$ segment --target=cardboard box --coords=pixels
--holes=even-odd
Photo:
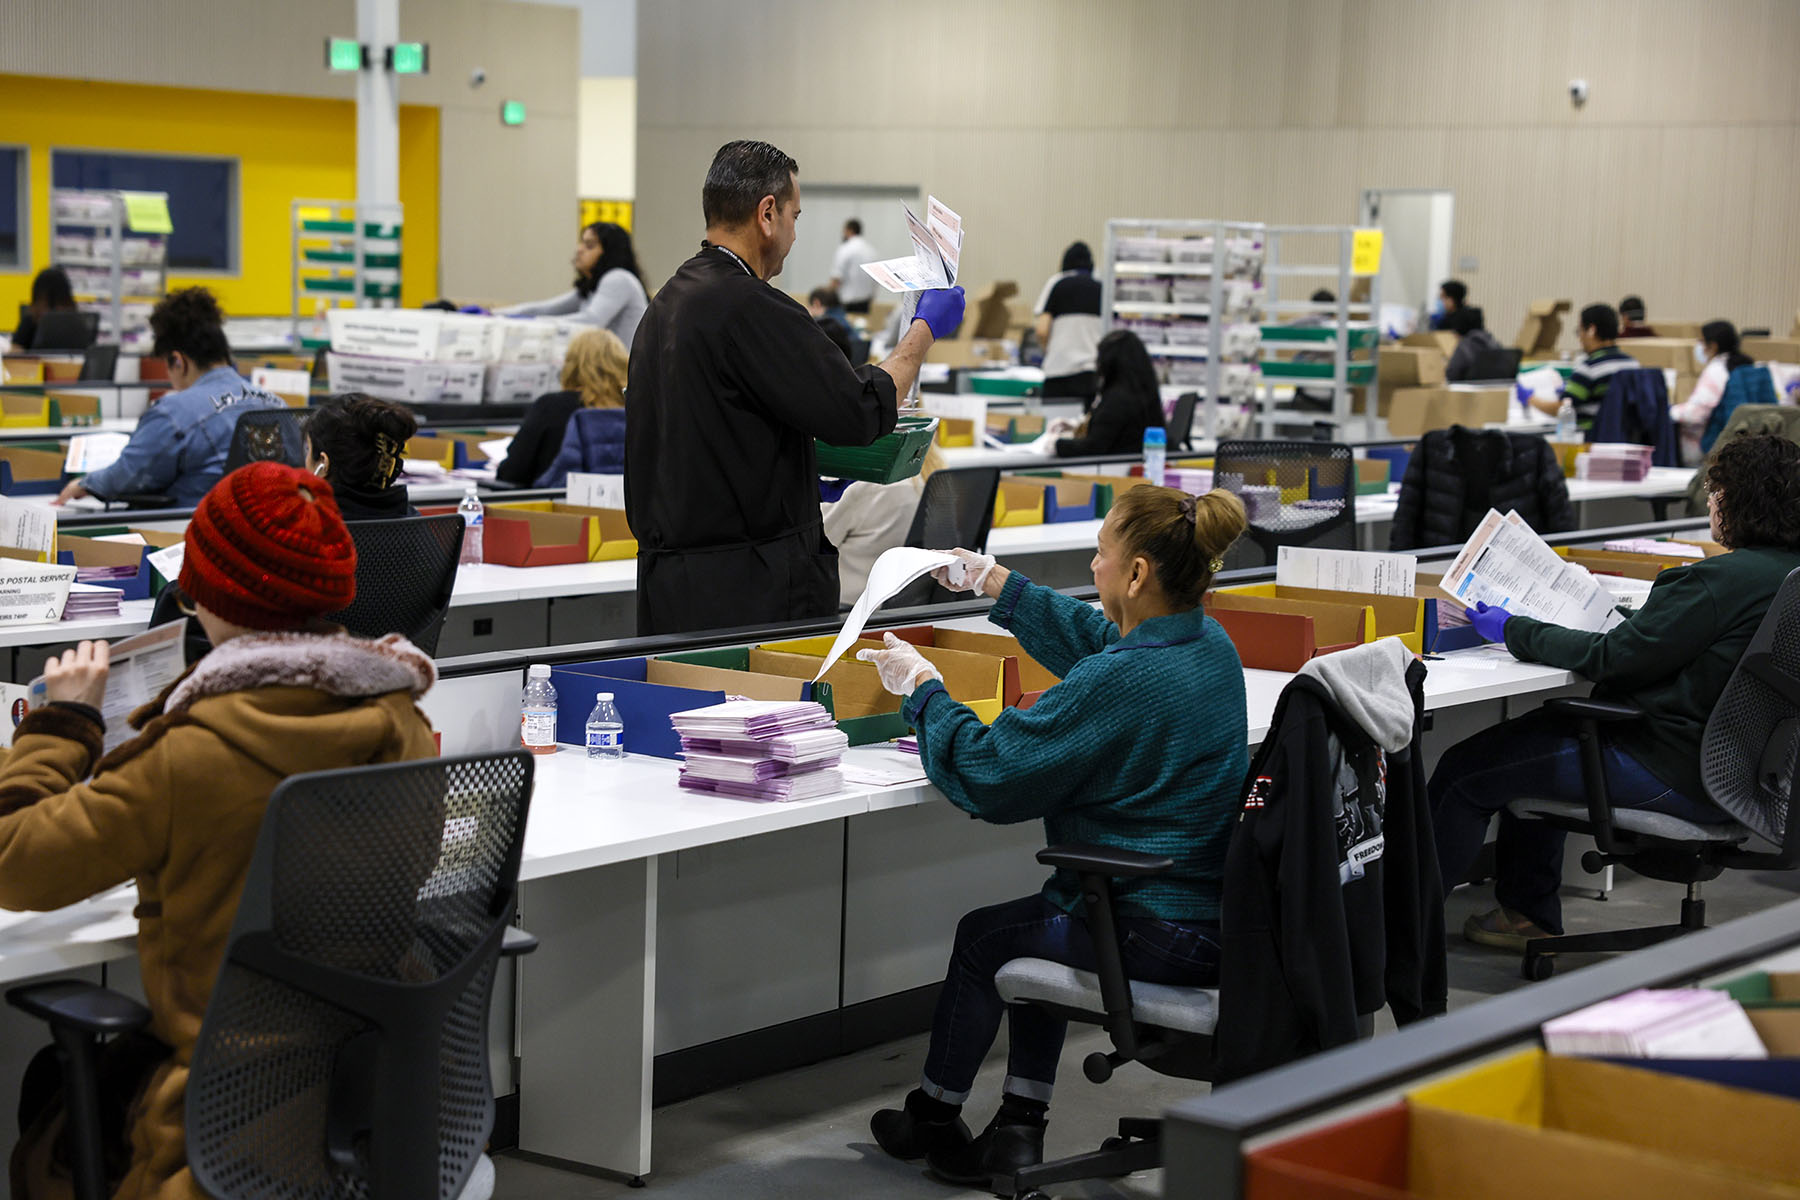
[[[43,365],[43,379],[45,383],[58,382],[70,382],[79,380],[82,364],[80,360],[46,359]]]
[[[1628,354],[1644,366],[1673,369],[1679,373],[1685,369],[1691,373],[1695,365],[1694,352],[1695,343],[1692,339],[1657,336],[1652,338],[1635,338],[1622,340],[1618,348]]]
[[[1151,482],[1141,475],[1104,475],[1065,471],[1059,473],[1063,480],[1089,483],[1095,487],[1095,517],[1104,518],[1118,498],[1132,488],[1147,485]]]
[[[1608,574],[1638,579],[1653,580],[1666,568],[1692,564],[1695,560],[1671,555],[1667,556],[1585,548],[1558,547],[1556,551],[1559,555],[1586,568],[1593,574]]]
[[[1044,524],[1045,489],[1028,483],[1010,482],[1002,480],[996,493],[993,528]]]
[[[52,425],[50,397],[44,394],[25,394],[9,393],[0,396],[0,426],[33,428]]]
[[[0,380],[8,384],[38,384],[44,382],[45,365],[43,360],[13,356],[9,356],[0,361]]]
[[[331,392],[360,391],[379,398],[405,403],[480,403],[485,383],[485,366],[481,363],[449,363],[341,354],[335,350],[327,354],[328,381]]]
[[[102,417],[102,403],[100,395],[68,392],[51,392],[46,394],[50,402],[51,424],[62,426],[78,426],[98,424]]]
[[[1204,597],[1205,612],[1225,627],[1245,667],[1256,669],[1294,670],[1299,668],[1274,664],[1301,663],[1318,654],[1365,643],[1375,638],[1375,617],[1373,611],[1365,605],[1328,600],[1307,600],[1216,590]],[[1310,618],[1310,629],[1292,622],[1245,622],[1232,619],[1229,614],[1246,612]]]
[[[1773,361],[1792,363],[1800,363],[1800,337],[1778,338],[1746,338],[1742,343],[1741,348],[1742,352],[1758,362]]]
[[[1542,1196],[1536,1188],[1523,1188],[1515,1167],[1549,1158],[1561,1161],[1572,1195],[1791,1197],[1800,1178],[1800,1103],[1631,1066],[1550,1055],[1531,1049],[1410,1092],[1409,1184],[1415,1191],[1446,1173],[1467,1171],[1470,1161],[1483,1162],[1494,1183],[1467,1196]],[[1428,1194],[1447,1194],[1434,1184]]]
[[[1023,488],[1032,488],[1042,492],[1041,521],[1046,524],[1093,520],[1096,516],[1097,495],[1099,488],[1091,482],[1061,478],[1024,476],[1002,476],[1002,485],[1015,484]],[[997,498],[997,516],[1000,502]]]
[[[108,580],[103,586],[120,589],[122,601],[150,599],[153,570],[148,562],[151,546],[97,540],[93,537],[70,533],[59,534],[57,545],[57,562],[80,567],[137,567],[135,578]]]
[[[925,361],[944,364],[954,368],[971,368],[1003,366],[1010,364],[1012,356],[1007,343],[1000,339],[967,339],[960,337],[935,341],[928,350]],[[963,328],[969,328],[969,321],[966,317]]]
[[[1356,490],[1358,495],[1385,495],[1388,490],[1392,465],[1391,460],[1383,458],[1355,458],[1355,465],[1357,480]]]
[[[1588,445],[1585,441],[1563,442],[1546,437],[1546,442],[1552,449],[1557,459],[1559,467],[1566,478],[1574,478],[1576,473],[1576,460],[1587,452]]]
[[[1006,335],[1009,320],[1007,301],[1019,293],[1017,282],[1003,280],[989,284],[976,295],[966,314],[958,335],[958,339],[1003,339]]]
[[[1788,998],[1771,1000],[1762,1005],[1745,1002],[1746,1013],[1770,1057],[1762,1059],[1635,1059],[1621,1064],[1800,1101],[1800,990],[1791,990]]]
[[[500,332],[495,328],[498,318],[446,312],[394,309],[336,308],[327,311],[332,351],[338,354],[427,362],[483,364],[497,357],[494,344]]]
[[[1225,605],[1215,606],[1208,602],[1208,615],[1218,622],[1236,649],[1244,668],[1292,673],[1318,654],[1340,649],[1345,645],[1322,645],[1313,616],[1301,613],[1271,611]]]
[[[1658,317],[1645,320],[1646,324],[1653,329],[1658,338],[1684,339],[1690,342],[1698,341],[1705,322],[1694,321],[1668,320]],[[1634,344],[1639,339],[1626,339]]]
[[[30,444],[0,444],[0,495],[55,494],[63,485],[66,449],[49,450],[36,448]]]
[[[953,698],[968,706],[984,724],[992,722],[1004,708],[1005,665],[1002,659],[990,655],[920,645],[920,653],[942,672],[945,688]],[[810,679],[835,640],[829,636],[763,644],[757,649],[772,655],[807,659],[811,666],[804,677]],[[827,680],[847,663],[873,670],[873,665],[855,660],[855,652],[867,648],[881,648],[883,644],[879,637],[859,639],[826,675]],[[794,673],[792,663],[776,663],[778,674]],[[861,689],[855,700],[873,707],[875,703]],[[751,670],[763,670],[757,664],[760,660],[753,654],[751,658]],[[900,697],[891,697],[897,710]]]
[[[918,646],[973,653],[1001,659],[1003,669],[1001,698],[1003,707],[1029,708],[1041,695],[1061,680],[1028,655],[1011,635],[944,629],[927,625],[888,630],[901,639]],[[866,644],[877,644],[880,639],[865,639]]]
[[[975,443],[975,422],[971,420],[948,418],[940,418],[936,438],[938,445],[947,448],[972,447]]]
[[[571,518],[583,522],[582,558],[574,561],[615,561],[636,558],[637,542],[630,530],[625,513],[619,510],[574,505],[563,502],[545,500],[490,504],[486,513],[520,514],[524,513]],[[546,535],[560,541],[562,526],[544,526]],[[519,548],[509,543],[506,554],[518,553]],[[542,563],[514,563],[508,565],[546,565]]]
[[[1528,359],[1539,356],[1554,357],[1562,328],[1562,318],[1572,309],[1572,301],[1565,299],[1539,299],[1531,302],[1514,344]]]
[[[558,693],[557,741],[564,744],[585,745],[585,724],[600,692],[612,692],[624,726],[623,742],[626,752],[678,759],[681,743],[670,722],[671,714],[723,702],[728,694],[770,700],[811,699],[811,689],[802,681],[642,658],[553,667],[551,680]]]
[[[557,382],[557,368],[548,362],[506,362],[486,366],[483,393],[483,402],[491,404],[516,404],[529,403],[537,398],[554,390]]]
[[[1400,347],[1421,348],[1435,348],[1447,359],[1455,350],[1460,341],[1458,334],[1444,330],[1425,330],[1410,334],[1400,340]]]
[[[1401,388],[1442,385],[1445,381],[1446,355],[1436,346],[1403,345],[1382,346],[1377,353],[1378,414],[1385,417],[1390,411],[1394,393]]]
[[[1433,601],[1428,596],[1399,597],[1359,592],[1295,587],[1266,583],[1219,590],[1217,594],[1262,597],[1285,601],[1314,602],[1357,605],[1367,609],[1373,614],[1373,628],[1363,640],[1370,641],[1389,636],[1397,637],[1415,654],[1424,652],[1423,638],[1429,622],[1435,625],[1435,613],[1426,613]]]
[[[522,567],[589,562],[590,533],[589,518],[578,514],[528,510],[489,505],[484,516],[483,557],[484,563]]]
[[[1445,429],[1458,424],[1478,429],[1488,424],[1505,423],[1512,400],[1510,388],[1471,388],[1446,386],[1427,388],[1404,388],[1395,390],[1387,417],[1390,433],[1397,437],[1415,437],[1435,429]]]
[[[873,710],[880,698],[862,689],[870,687],[885,694],[870,664],[856,663],[852,665],[863,670],[838,672],[841,662],[817,684],[810,684],[811,698],[831,710],[839,729],[846,734],[852,746],[882,743],[904,735],[911,729],[898,712],[899,697],[885,696],[893,702],[880,711]],[[817,668],[817,660],[797,655],[776,655],[743,647],[712,650],[689,651],[660,656],[658,661],[718,668],[743,674],[746,678],[777,678],[787,681],[809,681]],[[772,662],[789,668],[775,673],[768,669]],[[781,699],[777,696],[754,695],[759,699]],[[751,667],[753,657],[758,664],[754,672]],[[847,678],[853,682],[840,687]]]

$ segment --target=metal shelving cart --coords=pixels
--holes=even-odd
[[[125,193],[107,190],[54,189],[52,193],[52,226],[51,263],[67,271],[79,309],[99,314],[98,341],[133,350],[145,347],[149,339],[149,312],[167,291],[166,230],[153,233],[134,230]],[[167,199],[164,193],[133,193],[134,201],[160,202],[161,212],[166,215]]]
[[[330,344],[323,312],[334,307],[397,307],[399,303],[403,207],[399,204],[377,204],[338,200],[296,199],[291,206],[293,265],[293,342],[296,353],[316,350]]]
[[[1333,424],[1339,441],[1351,435],[1354,389],[1364,389],[1363,437],[1375,437],[1374,415],[1367,398],[1375,379],[1379,332],[1374,316],[1380,311],[1379,276],[1357,275],[1352,269],[1355,228],[1342,226],[1266,226],[1267,248],[1264,270],[1268,297],[1266,308],[1273,321],[1263,325],[1261,343],[1265,352],[1299,351],[1310,354],[1307,360],[1280,359],[1264,353],[1257,407],[1257,422],[1260,436],[1271,437],[1279,425]],[[1281,410],[1274,407],[1273,388],[1284,384],[1304,389],[1310,394],[1329,393],[1330,411]],[[1281,293],[1287,281],[1303,282],[1307,295],[1327,282],[1335,284],[1333,302],[1315,302],[1308,298],[1284,298]],[[1367,278],[1370,292],[1364,301],[1349,298],[1358,281]],[[1329,362],[1315,359],[1318,354],[1330,354]],[[1301,316],[1298,322],[1283,318],[1289,314]]]

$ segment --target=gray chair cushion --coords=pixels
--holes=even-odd
[[[996,985],[1001,998],[1010,1004],[1031,1002],[1054,1004],[1103,1017],[1106,1012],[1096,974],[1035,957],[1010,960],[996,973]],[[1175,986],[1131,981],[1133,1016],[1138,1023],[1200,1035],[1211,1035],[1218,1019],[1218,989]]]
[[[1703,825],[1658,812],[1615,808],[1612,812],[1613,826],[1619,830],[1676,841],[1730,843],[1743,842],[1751,836],[1752,832],[1721,814],[1721,823]],[[1586,803],[1545,799],[1520,799],[1509,804],[1508,809],[1513,815],[1526,818],[1548,816],[1588,822],[1590,813]]]

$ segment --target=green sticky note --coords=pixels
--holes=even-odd
[[[503,102],[501,109],[501,120],[504,125],[513,126],[520,126],[524,124],[526,119],[526,105],[522,102],[510,100]]]
[[[355,38],[329,38],[327,42],[327,58],[328,68],[333,71],[356,71],[360,69],[363,61],[361,44]]]
[[[168,209],[167,198],[165,193],[121,191],[125,203],[127,226],[133,233],[168,234],[172,232],[172,224]]]
[[[424,43],[407,42],[394,45],[391,54],[391,63],[394,73],[399,75],[414,74],[421,74],[426,71],[428,50]]]

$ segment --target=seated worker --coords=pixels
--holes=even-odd
[[[1474,369],[1477,359],[1486,352],[1502,349],[1497,339],[1485,329],[1483,309],[1476,306],[1462,306],[1447,317],[1443,328],[1458,335],[1460,340],[1444,368],[1447,382],[1458,382],[1474,378]]]
[[[1740,351],[1740,335],[1730,321],[1714,320],[1702,326],[1700,342],[1695,347],[1696,358],[1702,363],[1702,370],[1692,392],[1684,401],[1671,405],[1670,414],[1680,432],[1683,463],[1699,463],[1702,459],[1701,440],[1723,395],[1731,372],[1741,367],[1754,365],[1754,360]]]
[[[165,360],[173,389],[144,413],[117,461],[65,486],[52,504],[90,495],[107,500],[135,494],[166,494],[178,507],[196,505],[221,476],[239,415],[247,409],[286,407],[280,398],[247,382],[231,364],[230,348],[223,329],[224,316],[213,294],[199,286],[173,291],[157,304],[150,315],[154,357]]]
[[[1656,337],[1655,330],[1644,323],[1646,316],[1646,305],[1640,296],[1630,295],[1621,300],[1618,308],[1621,324],[1619,335],[1620,339]]]
[[[1557,415],[1562,399],[1567,398],[1573,403],[1579,427],[1585,432],[1590,430],[1598,416],[1612,376],[1619,371],[1637,369],[1639,361],[1618,348],[1619,318],[1613,307],[1603,304],[1593,304],[1583,309],[1580,315],[1579,340],[1584,356],[1556,398],[1533,397],[1530,404],[1539,411],[1551,416]]]
[[[1133,453],[1141,451],[1146,428],[1164,426],[1164,417],[1158,376],[1143,343],[1134,332],[1117,329],[1100,339],[1096,353],[1096,375],[1099,394],[1081,434],[1055,441],[1055,454],[1061,457]]]
[[[1429,315],[1429,329],[1436,330],[1448,328],[1447,322],[1453,314],[1465,305],[1467,296],[1467,285],[1457,280],[1452,279],[1442,282],[1437,298]]]
[[[571,290],[548,300],[516,305],[498,310],[501,316],[566,316],[571,320],[611,331],[629,348],[649,302],[629,231],[611,222],[593,222],[582,228],[571,264],[577,273]]]
[[[405,446],[417,430],[417,418],[406,407],[357,392],[332,397],[310,411],[304,425],[306,470],[330,483],[340,516],[346,521],[402,518],[419,515],[410,503],[406,485],[396,482],[403,466]]]
[[[496,469],[497,480],[521,487],[532,486],[553,467],[560,453],[571,416],[581,408],[622,408],[628,355],[625,345],[607,330],[589,330],[575,335],[569,342],[559,377],[562,390],[538,397],[526,413],[509,446],[508,453]]]
[[[187,529],[179,584],[215,648],[132,718],[140,734],[103,757],[101,706],[108,679],[108,644],[85,642],[45,665],[49,701],[20,721],[0,774],[0,906],[17,911],[53,911],[136,879],[139,896],[138,964],[153,1018],[147,1032],[117,1038],[101,1051],[103,1076],[116,1081],[102,1122],[120,1139],[106,1154],[124,1174],[105,1183],[116,1196],[198,1196],[184,1153],[184,1089],[208,999],[216,979],[271,791],[293,773],[436,756],[431,727],[415,703],[436,681],[432,660],[397,634],[371,642],[320,620],[350,604],[355,594],[356,551],[325,481],[266,460],[235,471],[202,499]],[[28,1071],[13,1176],[17,1200],[70,1194],[67,1163],[52,1164],[64,1123],[58,1064],[47,1050]]]
[[[1708,800],[1700,770],[1702,733],[1716,701],[1788,573],[1800,566],[1800,447],[1772,435],[1754,435],[1721,444],[1706,475],[1713,538],[1733,552],[1660,572],[1642,608],[1606,634],[1557,627],[1485,605],[1469,613],[1478,631],[1519,658],[1575,671],[1593,682],[1595,697],[1636,705],[1646,714],[1638,721],[1602,726],[1603,752],[1613,807],[1666,813],[1694,823],[1722,823],[1730,818]],[[1446,892],[1464,880],[1481,849],[1491,815],[1502,812],[1496,849],[1496,908],[1465,923],[1464,937],[1481,944],[1520,950],[1529,938],[1562,932],[1559,887],[1564,834],[1542,821],[1517,819],[1502,811],[1510,801],[1527,796],[1579,799],[1585,796],[1576,731],[1540,710],[1490,728],[1446,750],[1428,783],[1438,854]]]
[[[32,280],[29,304],[22,313],[11,335],[11,350],[22,353],[32,349],[38,324],[47,313],[54,311],[75,311],[78,307],[74,299],[71,283],[65,270],[57,265],[41,269]]]
[[[1027,710],[1007,709],[989,726],[946,693],[935,669],[910,645],[889,635],[886,650],[863,650],[858,657],[877,663],[883,686],[906,697],[902,711],[918,732],[920,757],[931,781],[962,811],[997,825],[1043,819],[1049,844],[1086,843],[1169,856],[1176,866],[1165,874],[1116,883],[1125,972],[1133,980],[1194,986],[1217,983],[1221,876],[1247,770],[1245,676],[1234,645],[1199,605],[1227,550],[1247,526],[1241,501],[1222,489],[1195,498],[1169,488],[1144,486],[1122,493],[1102,526],[1092,567],[1101,609],[1036,584],[982,556],[958,549],[959,564],[936,573],[941,584],[996,597],[989,619],[1015,633],[1025,651],[1063,679]],[[994,973],[1014,957],[1041,957],[1089,970],[1096,968],[1077,879],[1059,869],[1037,894],[968,913],[959,923],[921,1080],[900,1108],[876,1112],[870,1126],[882,1149],[900,1159],[926,1158],[933,1172],[954,1183],[985,1186],[992,1175],[1041,1161],[1045,1120],[1067,1023],[1033,1006],[1007,1008],[996,991]],[[1009,1020],[1008,1072],[999,1110],[981,1135],[972,1139],[959,1114],[1006,1012]]]
[[[836,502],[823,506],[823,532],[838,551],[841,605],[853,605],[867,585],[868,575],[875,560],[888,549],[904,545],[930,475],[946,464],[935,442],[928,449],[917,476],[887,484],[858,481],[849,484]]]
[[[808,304],[809,312],[815,320],[829,320],[839,325],[847,337],[852,331],[847,311],[844,307],[836,290],[830,287],[820,286],[810,291]]]
[[[628,376],[628,357],[625,345],[607,330],[586,331],[571,340],[562,378],[565,388],[573,387],[581,402],[567,417],[562,437],[548,465],[530,482],[537,487],[565,487],[569,472],[620,474],[623,470],[625,427],[624,392]],[[542,405],[547,396],[533,406]]]
[[[1034,307],[1036,338],[1044,353],[1042,367],[1045,376],[1042,392],[1044,398],[1079,398],[1087,408],[1097,391],[1095,356],[1104,328],[1101,316],[1102,287],[1093,276],[1094,259],[1086,242],[1076,241],[1065,250],[1059,273],[1048,279]]]

